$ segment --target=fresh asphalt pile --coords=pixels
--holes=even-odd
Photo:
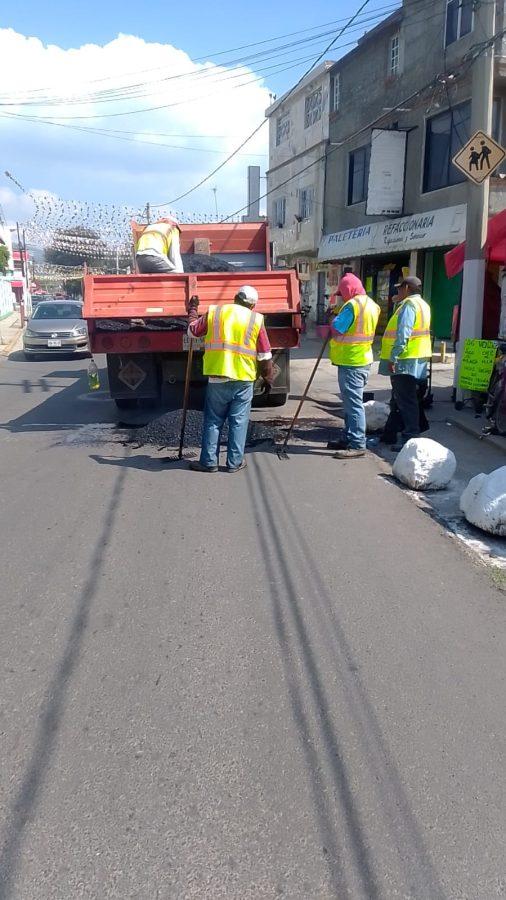
[[[132,431],[130,442],[137,447],[152,445],[161,448],[174,448],[179,446],[182,418],[182,411],[179,409],[166,412],[151,421],[147,424]],[[284,431],[274,423],[266,423],[251,421],[248,428],[247,446],[251,447],[267,442],[276,443],[283,440]],[[203,411],[197,410],[188,410],[186,423],[184,447],[188,449],[194,449],[201,446],[204,416]],[[225,444],[228,437],[228,428],[226,424],[222,430],[221,440]]]

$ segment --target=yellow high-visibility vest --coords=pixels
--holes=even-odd
[[[431,311],[429,304],[419,295],[411,295],[399,305],[390,319],[383,336],[380,355],[382,359],[390,360],[392,351],[397,335],[398,321],[401,310],[409,303],[415,308],[416,316],[414,327],[405,349],[400,355],[398,359],[429,359],[432,355],[432,346],[430,333]]]
[[[154,250],[163,255],[168,256],[172,242],[173,236],[177,230],[176,227],[168,223],[159,222],[147,226],[144,230],[136,245],[136,253],[150,250]]]
[[[208,313],[208,326],[205,338],[205,349],[203,367],[204,374],[208,376],[220,376],[241,381],[255,381],[257,377],[257,339],[264,320],[261,314],[237,304],[226,304],[222,306],[210,306]]]
[[[372,345],[380,313],[380,307],[370,298],[366,295],[359,295],[351,299],[344,304],[340,312],[348,306],[352,307],[354,315],[354,320],[348,332],[344,335],[332,330],[329,353],[330,359],[333,365],[352,366],[363,366],[371,364],[373,360]]]

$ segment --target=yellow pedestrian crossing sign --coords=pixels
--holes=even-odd
[[[477,131],[472,137],[452,159],[453,164],[469,178],[477,184],[483,183],[495,170],[505,158],[506,152],[503,147],[482,131]]]

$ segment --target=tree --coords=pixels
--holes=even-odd
[[[56,265],[69,266],[79,266],[85,263],[93,266],[104,265],[104,254],[107,250],[107,246],[96,231],[82,226],[58,229],[54,232],[52,244],[47,247],[44,254],[46,262]]]
[[[0,271],[4,276],[9,268],[9,264],[10,256],[9,251],[6,245],[0,242]]]
[[[69,296],[74,297],[78,297],[82,296],[82,281],[80,278],[66,279],[63,284],[65,292]]]
[[[44,254],[46,263],[63,266],[81,266],[85,263],[90,267],[98,268],[106,274],[115,273],[117,264],[120,271],[131,265],[132,261],[130,253],[123,250],[119,251],[117,261],[115,251],[105,242],[95,230],[81,226],[61,229],[54,232],[52,244],[47,247]]]

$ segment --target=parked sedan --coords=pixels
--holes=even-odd
[[[24,335],[24,352],[27,357],[34,357],[40,355],[85,353],[89,351],[87,323],[82,319],[82,304],[78,302],[53,300],[39,303],[28,322]]]

